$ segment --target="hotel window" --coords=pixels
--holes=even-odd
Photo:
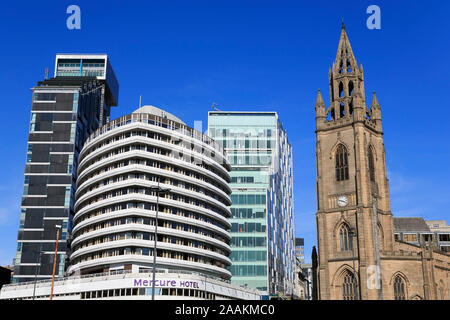
[[[450,234],[439,234],[439,241],[444,241],[449,242],[450,240]]]
[[[417,238],[417,234],[404,234],[403,238],[405,242],[414,242],[418,240]]]

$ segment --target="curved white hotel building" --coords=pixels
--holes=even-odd
[[[183,299],[187,297],[205,299],[260,299],[258,291],[230,285],[231,272],[226,269],[231,265],[230,254],[230,227],[230,164],[222,147],[209,137],[185,125],[180,119],[153,106],[145,106],[132,113],[110,122],[93,133],[87,140],[79,155],[74,224],[72,235],[70,265],[67,271],[68,276],[55,283],[55,298],[79,299],[120,298],[150,298],[155,243],[156,239],[156,269],[155,294],[157,299]],[[19,284],[5,287],[0,298],[17,298],[20,290]],[[41,281],[33,294],[42,299],[48,298],[49,281]],[[31,292],[32,284],[22,284],[22,289]],[[166,190],[157,194],[158,188]]]
[[[151,268],[153,261],[157,191],[151,188],[159,187],[171,190],[166,194],[160,194],[159,201],[157,252],[157,268],[174,268],[192,271],[199,271],[226,279],[232,276],[226,267],[230,265],[230,236],[227,230],[231,227],[229,220],[231,213],[229,207],[231,190],[228,184],[231,180],[229,174],[230,166],[220,146],[207,136],[186,126],[181,120],[152,106],[145,106],[131,114],[112,121],[90,137],[81,151],[79,161],[73,235],[70,273],[78,272],[82,274],[103,272],[118,269]]]

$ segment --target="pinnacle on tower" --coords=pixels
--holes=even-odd
[[[381,130],[381,110],[375,91],[373,93],[372,101],[370,109],[371,119],[375,121],[376,121]]]
[[[373,96],[371,105],[371,109],[373,109],[375,107],[380,108],[380,106],[376,96],[376,92],[374,90],[373,92]]]
[[[326,117],[326,113],[325,111],[326,107],[322,97],[320,89],[318,89],[317,99],[316,100],[315,107],[316,115],[316,119],[324,118]]]
[[[318,93],[315,105],[317,106],[315,107],[320,106],[325,106],[325,104],[322,97],[320,89],[318,89]]]

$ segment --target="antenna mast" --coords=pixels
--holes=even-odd
[[[217,104],[214,102],[213,102],[211,106],[212,109],[216,111],[222,111],[215,107]]]

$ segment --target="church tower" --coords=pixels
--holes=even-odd
[[[319,88],[315,106],[316,122],[317,206],[316,221],[317,225],[318,263],[318,289],[319,299],[351,300],[356,299],[378,299],[380,294],[376,269],[380,262],[380,252],[393,250],[394,243],[393,220],[390,208],[389,186],[387,179],[380,106],[374,92],[370,108],[366,107],[363,67],[358,65],[343,24],[335,61],[329,71],[330,105],[326,106]]]

